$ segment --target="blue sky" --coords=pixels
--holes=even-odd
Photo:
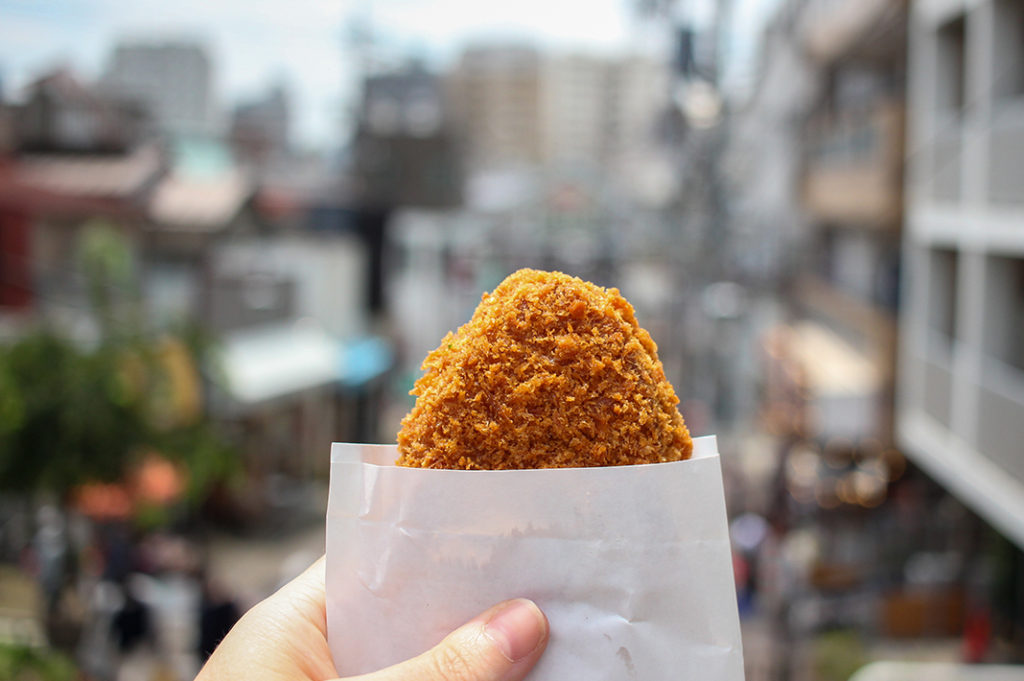
[[[7,90],[15,92],[45,68],[66,63],[88,80],[100,74],[111,47],[120,38],[195,38],[208,45],[214,65],[218,94],[222,105],[259,93],[274,80],[286,78],[294,96],[299,139],[307,143],[329,143],[338,136],[333,134],[347,77],[341,30],[347,9],[344,3],[318,0],[171,0],[0,0],[0,70]]]
[[[554,49],[613,52],[659,49],[665,31],[637,23],[627,0],[521,0],[495,3],[461,0],[0,0],[0,74],[9,97],[46,68],[65,63],[88,80],[101,73],[109,49],[120,38],[190,38],[207,43],[213,60],[219,103],[226,108],[241,98],[259,95],[271,82],[286,80],[294,104],[296,141],[307,147],[326,147],[339,141],[356,78],[350,49],[346,45],[347,27],[355,17],[369,23],[385,51],[394,54],[414,53],[440,64],[454,57],[466,42],[490,39],[525,39]],[[697,22],[707,18],[710,0],[693,0],[686,5]],[[738,6],[763,4],[774,0],[737,0]]]

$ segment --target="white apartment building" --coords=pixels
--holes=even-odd
[[[914,461],[1019,546],[1024,546],[1024,0],[915,0],[911,6],[907,155],[899,391],[896,429],[901,445]]]
[[[669,68],[649,58],[633,56],[617,58],[578,54],[543,54],[530,47],[497,47],[468,48],[449,77],[449,98],[461,132],[472,170],[518,165],[589,166],[617,163],[651,146],[656,118],[663,110],[669,96]]]
[[[209,57],[202,45],[186,42],[131,42],[119,44],[112,53],[101,82],[104,90],[122,99],[133,101],[143,106],[161,132],[174,134],[205,134],[213,131],[214,119],[212,88],[212,71]]]
[[[482,47],[466,49],[449,77],[448,95],[469,164],[473,170],[520,164],[531,165],[541,161],[541,55],[530,47]]]
[[[570,54],[549,56],[544,60],[541,81],[541,100],[542,160],[549,164],[570,165],[597,161],[603,157],[607,128],[606,119],[611,110],[610,104],[609,79],[610,64],[605,60],[595,56]]]

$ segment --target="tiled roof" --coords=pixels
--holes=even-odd
[[[164,178],[154,190],[149,206],[149,216],[159,228],[180,231],[211,231],[223,226],[233,218],[252,195],[254,189],[252,183],[246,175],[237,171],[230,171],[215,177],[194,178],[179,174],[172,174]]]
[[[50,193],[81,197],[100,198],[129,198],[141,190],[161,172],[163,164],[160,152],[155,146],[143,146],[126,155],[96,155],[42,154],[22,156],[17,162],[16,179],[19,184],[31,189]]]

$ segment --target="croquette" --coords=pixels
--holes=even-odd
[[[517,469],[630,465],[674,461],[690,458],[693,440],[677,407],[679,400],[666,378],[652,338],[636,321],[633,308],[615,288],[607,289],[562,273],[522,269],[507,277],[490,295],[485,292],[470,321],[443,339],[439,347],[427,355],[422,367],[425,372],[410,393],[418,397],[398,432],[398,466],[456,469]]]

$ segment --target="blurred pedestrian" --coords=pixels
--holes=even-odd
[[[205,662],[239,619],[241,615],[237,603],[220,583],[206,575],[201,575],[201,596],[199,616],[199,629],[198,652],[200,661]]]
[[[151,644],[153,640],[152,618],[148,606],[136,595],[134,586],[130,581],[123,585],[124,600],[112,619],[112,626],[114,637],[120,653],[124,655],[135,652],[143,644]]]
[[[68,573],[68,544],[63,521],[59,512],[53,506],[43,506],[37,513],[38,528],[33,542],[38,572],[38,579],[43,595],[44,614],[46,622],[50,622],[56,617],[61,594]]]

